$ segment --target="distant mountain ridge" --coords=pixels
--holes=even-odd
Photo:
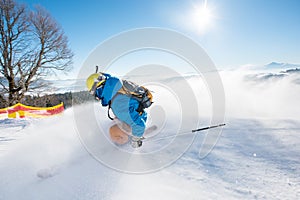
[[[291,76],[293,76],[293,81],[294,83],[299,85],[300,83],[300,64],[279,63],[276,62],[272,62],[268,64],[263,66],[267,71],[265,72],[261,72],[254,74],[250,74],[245,76],[245,80],[247,81],[251,81],[260,82],[270,80],[279,80],[286,77]],[[270,73],[270,69],[276,69],[275,71],[273,70]]]
[[[264,68],[269,69],[287,69],[296,68],[300,68],[300,64],[283,63],[276,62],[272,62],[266,65],[264,65]]]

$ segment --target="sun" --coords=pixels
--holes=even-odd
[[[204,35],[216,28],[218,28],[217,25],[217,19],[219,19],[220,18],[216,15],[218,10],[216,9],[216,5],[212,3],[208,3],[208,0],[203,0],[199,1],[197,2],[193,2],[192,4],[188,3],[186,7],[182,8],[180,8],[180,12],[177,11],[173,16],[172,14],[172,19],[175,19],[177,23],[178,24],[183,28],[192,33],[195,33],[199,35]]]
[[[191,26],[195,29],[200,33],[204,33],[210,29],[213,25],[213,21],[214,17],[212,10],[208,7],[207,2],[206,0],[204,3],[195,5],[193,7],[190,14],[191,14],[190,17]]]

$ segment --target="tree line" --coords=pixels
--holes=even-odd
[[[71,106],[85,103],[95,101],[94,97],[89,94],[89,92],[85,91],[82,91],[78,92],[68,92],[60,94],[49,94],[41,96],[37,95],[25,95],[23,99],[19,102],[25,105],[33,106],[38,107],[51,107],[59,104],[62,102],[64,103],[64,107],[67,108],[71,107]],[[0,100],[0,108],[5,108],[9,106],[6,102],[1,99]]]

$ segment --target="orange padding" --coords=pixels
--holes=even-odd
[[[0,109],[0,118],[18,118],[16,117],[23,118],[27,117],[38,118],[45,117],[54,115],[62,113],[64,110],[63,102],[55,106],[51,107],[37,107],[27,106],[20,103],[19,103],[7,108]]]

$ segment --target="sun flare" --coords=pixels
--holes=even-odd
[[[212,10],[210,9],[205,0],[205,3],[196,5],[193,6],[193,9],[192,9],[190,18],[192,27],[198,31],[199,33],[203,33],[210,29],[211,28],[213,24],[213,20],[214,16]]]

